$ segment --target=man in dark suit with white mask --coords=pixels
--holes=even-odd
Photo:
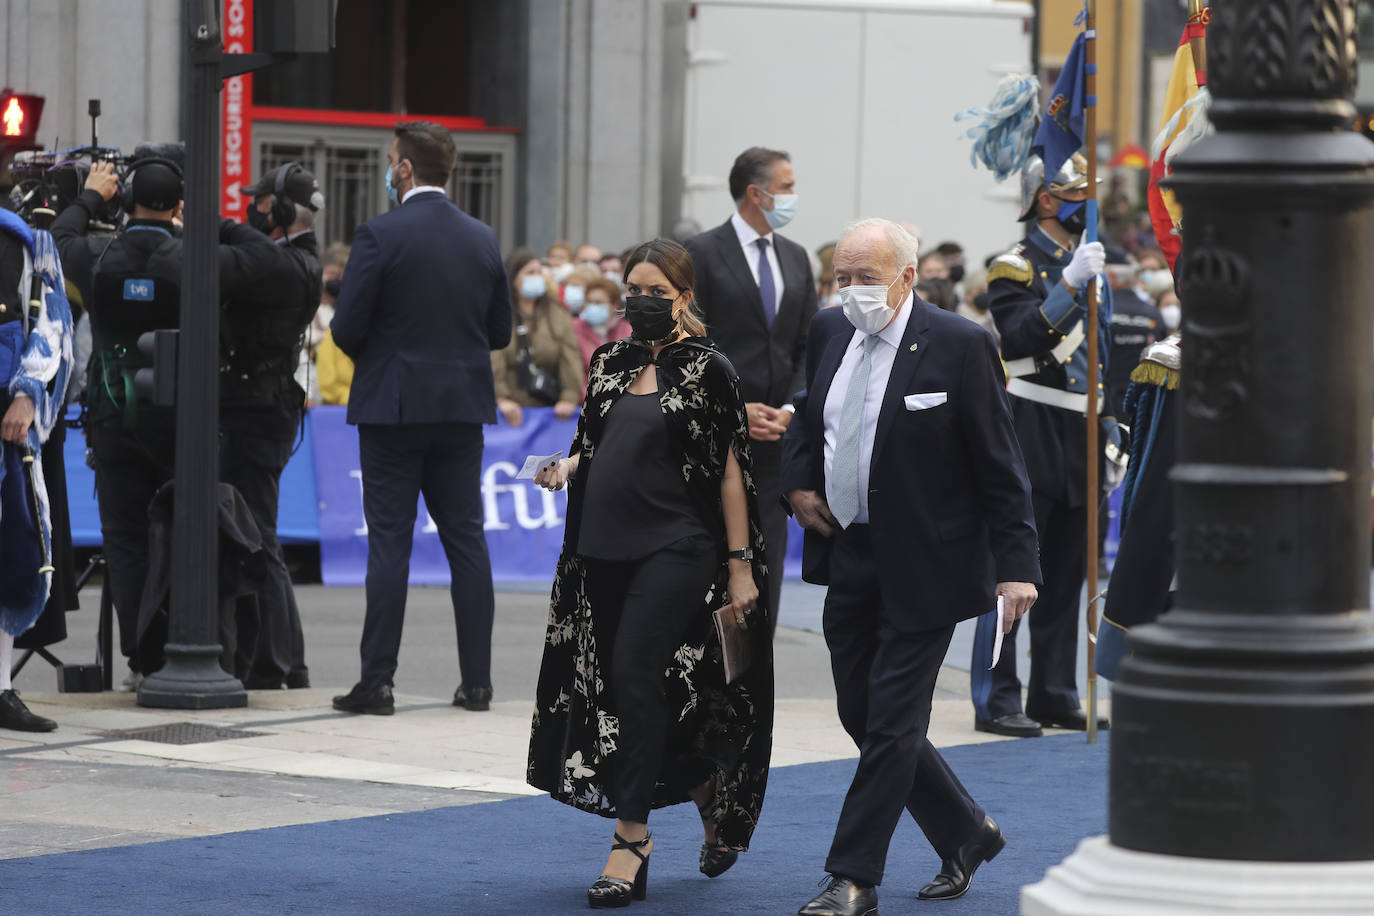
[[[706,320],[709,334],[738,372],[750,424],[754,476],[770,569],[767,615],[771,626],[776,626],[787,537],[786,515],[780,503],[781,438],[791,420],[793,398],[802,388],[807,331],[818,306],[816,286],[808,254],[802,246],[775,233],[794,217],[798,202],[794,172],[787,152],[752,146],[737,157],[729,175],[729,189],[737,211],[723,224],[686,241],[696,269],[696,298]]]
[[[919,892],[922,899],[950,899],[966,893],[975,870],[999,852],[1006,841],[998,825],[975,803],[926,736],[935,681],[958,621],[978,616],[1003,601],[1006,629],[1034,603],[1040,578],[1030,487],[1013,426],[997,347],[986,330],[913,295],[918,241],[887,220],[863,220],[849,229],[835,248],[834,267],[842,308],[824,310],[812,322],[807,347],[805,395],[786,434],[782,486],[805,532],[804,579],[828,586],[823,619],[842,723],[861,751],[858,767],[843,807],[825,868],[832,878],[822,892],[800,910],[801,916],[868,916],[876,911],[887,848],[904,806],[911,813],[943,861],[940,873]]]

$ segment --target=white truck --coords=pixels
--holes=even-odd
[[[725,221],[732,208],[726,181],[734,157],[747,146],[760,145],[789,151],[798,177],[799,216],[783,231],[813,253],[855,218],[880,216],[917,225],[925,250],[947,239],[963,244],[971,267],[1017,240],[1018,182],[1012,178],[1000,186],[987,170],[970,165],[971,141],[961,135],[974,122],[953,120],[958,111],[988,103],[1001,76],[1031,71],[1032,3],[1015,0],[700,0],[669,3],[665,9],[663,226],[690,217],[706,229]]]

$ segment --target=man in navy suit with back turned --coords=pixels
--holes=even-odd
[[[792,397],[801,390],[803,361],[808,328],[818,306],[816,285],[806,249],[774,231],[788,224],[796,212],[797,198],[793,167],[786,152],[753,146],[736,157],[727,182],[737,210],[723,225],[693,237],[685,243],[696,268],[696,296],[712,338],[737,371],[746,405],[752,442],[753,469],[767,554],[774,568],[770,571],[767,619],[776,628],[788,531],[779,482],[783,435],[792,417]]]
[[[395,712],[392,691],[407,594],[409,566],[418,497],[422,492],[449,562],[461,676],[453,703],[471,710],[488,710],[492,696],[490,665],[494,594],[483,524],[480,479],[484,424],[495,423],[495,399],[490,353],[509,344],[513,315],[508,283],[494,231],[449,202],[443,190],[456,163],[455,145],[446,129],[426,121],[398,123],[385,180],[390,198],[401,206],[358,226],[331,328],[336,344],[355,364],[346,418],[358,427],[365,518],[369,539],[361,678],[349,694],[333,698],[334,709],[384,715]]]
[[[823,616],[841,722],[860,749],[858,768],[846,797],[826,864],[831,880],[822,892],[800,910],[801,916],[869,916],[875,912],[889,842],[905,806],[942,859],[941,872],[918,893],[922,899],[950,899],[966,893],[974,871],[1006,845],[1000,827],[975,803],[926,736],[935,681],[958,621],[978,616],[1003,598],[1006,628],[1031,607],[1040,577],[1030,488],[1012,420],[996,345],[986,330],[913,295],[918,243],[909,233],[887,220],[863,220],[849,229],[834,250],[834,269],[842,307],[817,313],[807,341],[806,390],[784,440],[783,489],[805,532],[803,578],[828,587]]]

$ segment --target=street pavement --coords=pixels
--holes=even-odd
[[[411,588],[397,679],[397,713],[392,718],[335,714],[329,700],[356,681],[364,591],[316,586],[297,586],[313,689],[250,692],[247,708],[196,712],[140,708],[131,693],[57,694],[53,670],[35,657],[15,682],[29,708],[59,721],[58,731],[37,735],[0,730],[0,859],[478,803],[538,793],[523,782],[529,722],[547,611],[547,586],[514,586],[498,589],[493,674],[496,697],[490,712],[473,713],[450,705],[458,679],[452,615],[448,589]],[[781,766],[854,757],[854,747],[838,724],[824,640],[819,634],[823,589],[788,582],[775,648],[777,697],[773,766]],[[929,735],[939,747],[1005,740],[973,731],[967,672],[972,624],[963,624],[957,634],[938,684]],[[54,649],[65,662],[86,661],[95,655],[94,592],[83,593],[84,610],[69,616],[70,638]],[[235,731],[221,740],[173,744],[126,732],[181,723]]]

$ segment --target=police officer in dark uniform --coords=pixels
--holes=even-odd
[[[1077,154],[1054,176],[1045,176],[1043,161],[1033,156],[1022,173],[1023,220],[1032,224],[1024,241],[993,261],[988,273],[988,301],[1001,337],[1016,431],[1031,482],[1044,585],[1028,617],[1031,634],[1031,678],[1023,715],[1015,641],[1020,621],[1005,638],[997,667],[988,670],[997,625],[995,611],[980,617],[974,644],[971,677],[977,730],[1024,738],[1042,735],[1042,726],[1087,729],[1076,684],[1078,616],[1086,550],[1086,512],[1098,509],[1086,504],[1086,395],[1089,379],[1102,390],[1102,366],[1088,370],[1086,333],[1086,284],[1098,283],[1101,355],[1107,355],[1106,331],[1111,321],[1111,289],[1099,279],[1106,255],[1101,243],[1077,244],[1086,226],[1087,163]],[[1102,415],[1103,442],[1120,443],[1115,418]],[[1098,403],[1110,414],[1110,401],[1102,393]]]
[[[1138,265],[1124,257],[1114,260],[1109,253],[1107,269],[1113,292],[1113,303],[1109,329],[1110,345],[1107,362],[1108,368],[1107,390],[1115,399],[1111,405],[1112,411],[1117,417],[1123,417],[1123,401],[1133,372],[1145,349],[1167,335],[1159,309],[1137,286]]]
[[[153,496],[174,474],[174,409],[155,406],[137,391],[134,381],[137,371],[150,365],[137,348],[138,337],[150,330],[179,327],[182,242],[179,218],[183,195],[181,167],[170,159],[148,158],[132,163],[121,206],[130,217],[123,230],[112,238],[92,239],[85,237],[90,221],[120,189],[113,165],[94,163],[79,197],[59,215],[51,229],[67,272],[92,291],[89,305],[93,350],[87,376],[87,438],[92,447],[104,553],[119,626],[121,651],[130,662],[131,676],[125,685],[136,688],[144,667],[136,653],[138,611],[148,566],[148,507]],[[234,291],[259,274],[274,253],[270,242],[256,231],[228,220],[221,222],[218,258],[221,295]]]
[[[306,395],[294,379],[304,332],[320,302],[322,283],[314,222],[324,202],[315,176],[292,161],[263,175],[258,183],[242,190],[252,201],[247,211],[248,223],[273,241],[273,257],[256,278],[226,301],[221,370],[222,479],[239,490],[259,527],[268,561],[268,573],[254,607],[239,607],[237,672],[251,690],[309,687],[299,612],[277,534],[280,479],[301,428]]]

